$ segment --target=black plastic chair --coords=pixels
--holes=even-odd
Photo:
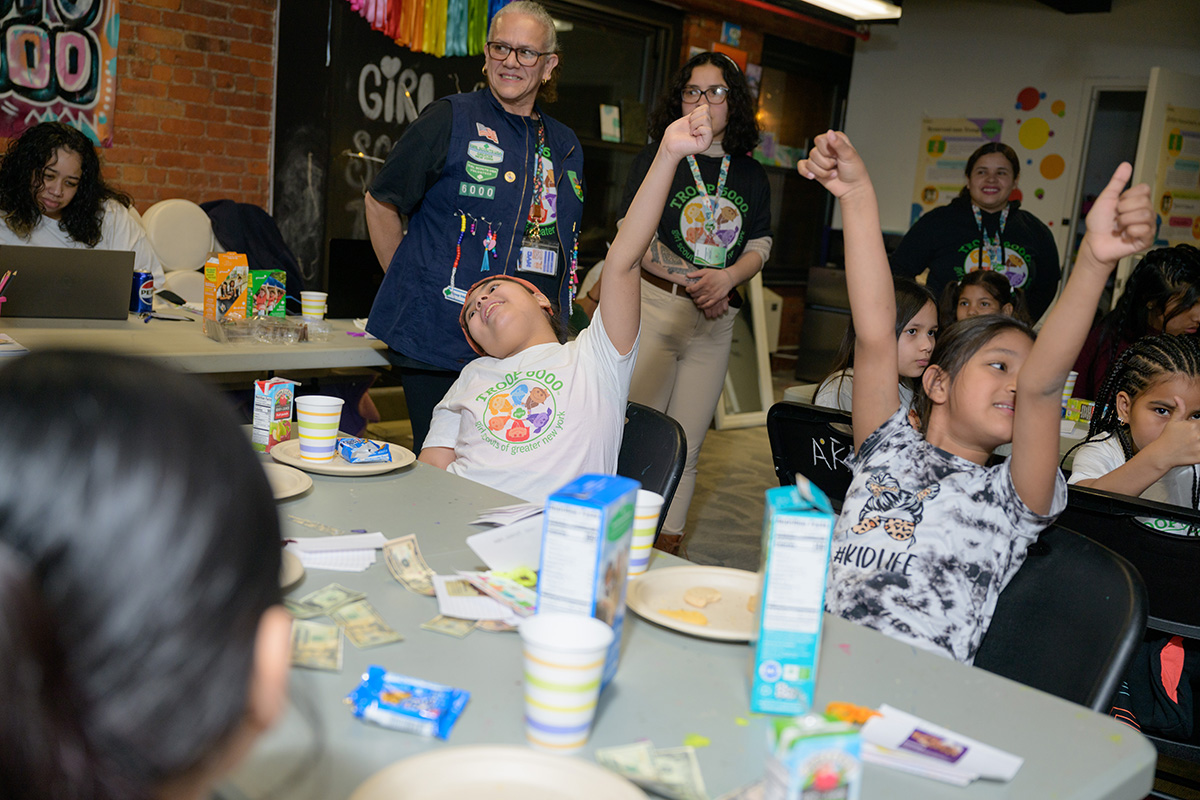
[[[1200,594],[1197,590],[1197,577],[1200,573],[1200,512],[1185,508],[1078,486],[1069,486],[1068,506],[1059,519],[1059,524],[1077,531],[1115,551],[1128,560],[1138,569],[1146,585],[1148,597],[1147,629],[1200,641]],[[1198,724],[1190,742],[1180,742],[1145,733],[1161,755],[1200,765],[1200,728]],[[1163,532],[1138,522],[1138,518],[1162,520],[1185,532],[1190,524],[1198,535]],[[1155,792],[1152,797],[1169,797],[1173,795]],[[1174,776],[1170,780],[1180,783]]]
[[[796,484],[796,475],[802,475],[824,492],[835,510],[840,512],[845,495],[850,485],[852,474],[845,460],[853,451],[853,438],[850,427],[851,415],[841,410],[785,401],[773,405],[768,411],[767,422],[768,435],[776,474],[782,486]]]
[[[664,501],[656,532],[660,532],[683,471],[687,449],[685,432],[676,420],[652,408],[633,402],[628,402],[622,442],[618,457],[617,474],[640,481],[643,488],[663,495]]]
[[[975,666],[1101,712],[1107,712],[1126,670],[1141,641],[1146,622],[1146,589],[1134,566],[1114,552],[1058,524],[1046,529],[1030,548],[1025,562],[999,597],[993,618],[976,654]]]

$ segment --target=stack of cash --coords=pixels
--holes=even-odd
[[[291,644],[293,666],[328,671],[340,671],[342,663],[343,634],[360,650],[403,640],[402,636],[389,626],[361,593],[333,583],[298,600],[285,599],[284,605],[294,616]],[[329,616],[335,624],[327,624],[314,621],[318,616]]]

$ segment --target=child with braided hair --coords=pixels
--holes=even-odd
[[[1088,438],[1076,451],[1069,483],[1192,508],[1200,507],[1200,479],[1196,465],[1200,463],[1200,348],[1191,336],[1160,335],[1141,338],[1123,352],[1098,393],[1096,411],[1090,425]]]
[[[1140,337],[1157,334],[1190,335],[1200,330],[1200,250],[1190,245],[1182,244],[1150,251],[1133,270],[1116,305],[1091,331],[1075,363],[1074,369],[1078,374],[1073,396],[1096,400],[1105,378],[1121,353]]]

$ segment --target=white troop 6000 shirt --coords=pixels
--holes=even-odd
[[[998,596],[1024,561],[1028,546],[1066,505],[1066,484],[1058,471],[1050,515],[1037,515],[1022,502],[1014,487],[1008,461],[987,469],[929,444],[909,423],[903,407],[868,437],[851,461],[854,476],[834,531],[826,601],[828,612],[970,665],[993,614]]]
[[[621,356],[608,338],[599,310],[591,323],[573,342],[536,345],[503,360],[485,356],[470,362],[434,411],[424,447],[452,447],[456,456],[448,471],[533,502],[542,503],[549,494],[584,473],[614,474],[623,431],[629,387],[638,348],[637,341],[628,354]]]

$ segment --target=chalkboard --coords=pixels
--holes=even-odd
[[[418,112],[435,99],[482,85],[483,56],[442,58],[401,48],[385,35],[375,30],[343,0],[291,0],[280,5],[280,46],[275,175],[275,217],[288,244],[294,249],[310,286],[326,286],[327,243],[331,239],[367,239],[363,209],[363,194],[382,164],[350,155],[354,152],[382,160]]]

